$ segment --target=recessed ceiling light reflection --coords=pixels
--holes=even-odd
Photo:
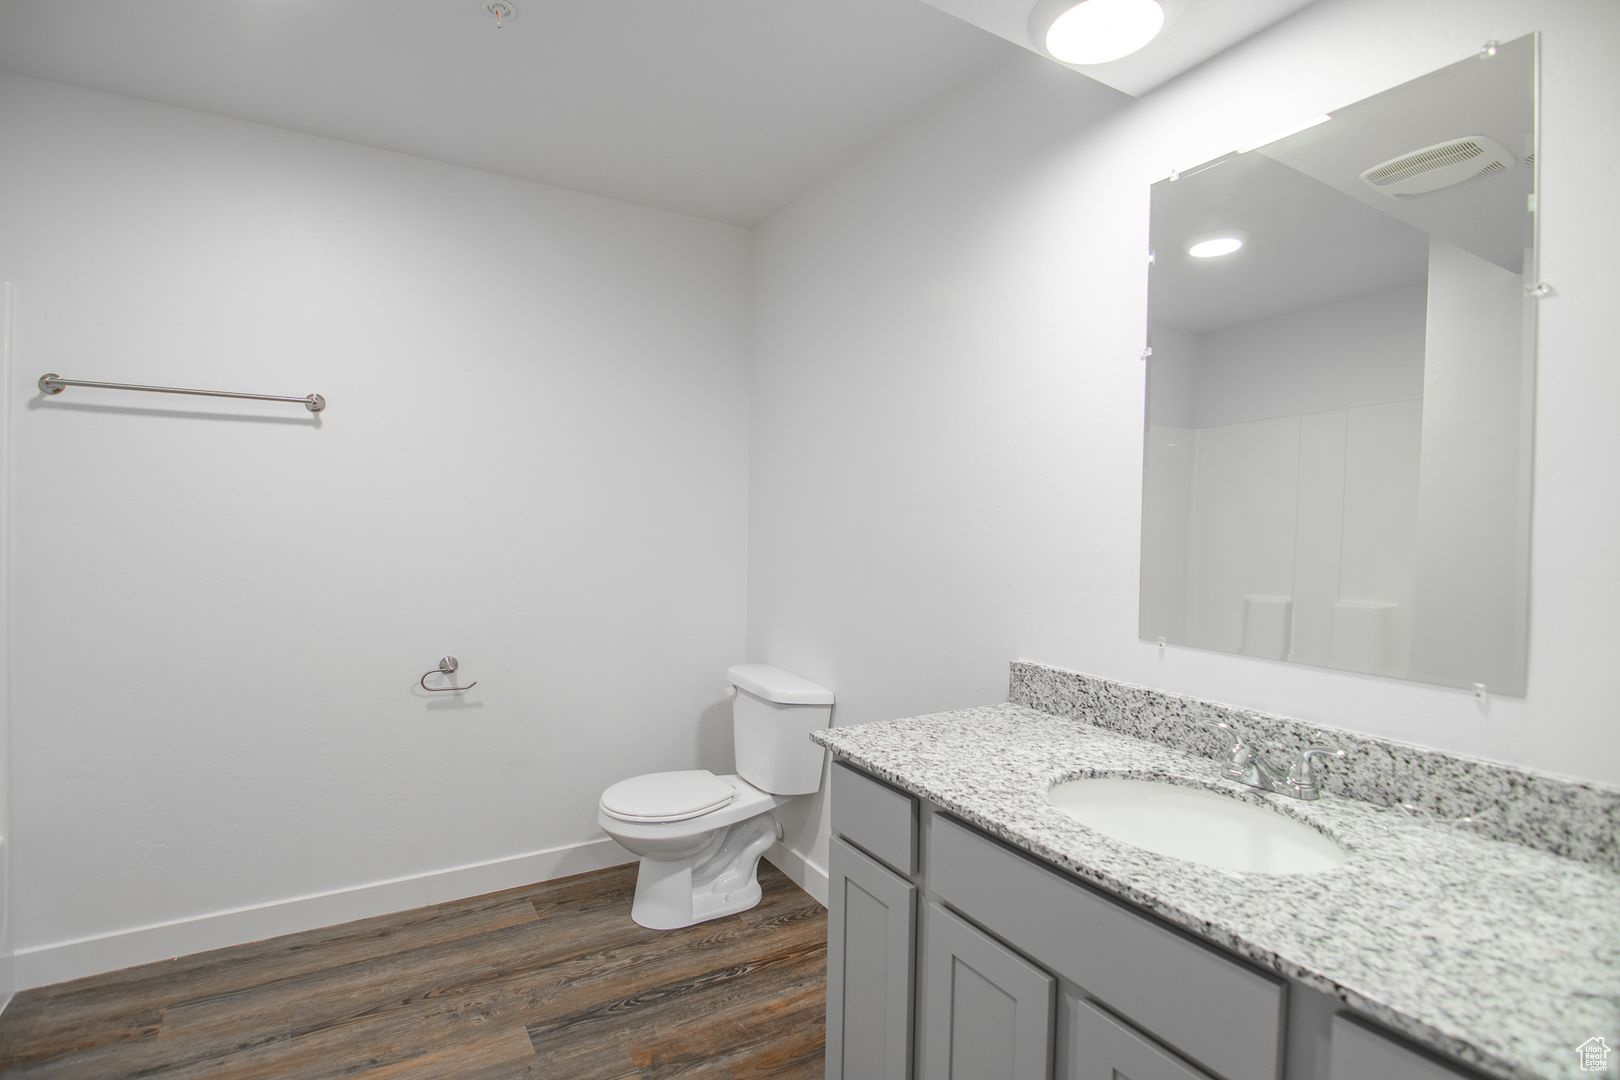
[[[1208,234],[1193,238],[1186,248],[1188,256],[1199,259],[1211,259],[1230,255],[1243,247],[1247,238],[1242,232],[1221,232],[1223,233]]]

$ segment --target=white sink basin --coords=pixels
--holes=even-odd
[[[1307,874],[1330,870],[1345,863],[1348,854],[1328,837],[1309,826],[1270,809],[1204,789],[1152,780],[1099,777],[1060,783],[1049,789],[1048,799],[1057,808],[1087,826],[1113,838],[1162,855],[1232,871],[1263,874]]]

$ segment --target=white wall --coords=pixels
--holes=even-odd
[[[1416,548],[1421,401],[1391,402],[1234,423],[1191,431],[1191,470],[1150,449],[1145,488],[1149,510],[1166,489],[1180,484],[1187,489],[1184,631],[1172,643],[1382,674],[1401,674],[1408,670]],[[1145,575],[1164,573],[1161,538],[1144,546],[1144,597],[1150,592]],[[1154,475],[1155,466],[1169,460],[1168,476]],[[1166,517],[1162,512],[1145,514],[1145,523]],[[1174,626],[1174,614],[1158,623]],[[1499,568],[1506,582],[1512,568]]]
[[[20,977],[28,984],[625,860],[593,821],[601,788],[639,770],[730,765],[722,671],[745,651],[747,237],[740,229],[255,125],[8,76],[0,93],[0,279],[16,283],[16,345],[11,377],[15,496],[14,652],[15,919]],[[318,425],[301,408],[75,390],[42,404],[32,382],[44,370],[91,378],[328,396]],[[417,677],[452,652],[478,687],[464,697],[422,694]]]
[[[1186,641],[1187,628],[1189,554],[1188,546],[1192,520],[1194,456],[1197,450],[1197,433],[1191,428],[1151,423],[1147,428],[1144,450],[1144,471],[1139,636],[1144,640]]]
[[[1152,326],[1152,353],[1147,369],[1142,533],[1139,636],[1144,640],[1184,641],[1186,636],[1188,563],[1196,434],[1193,425],[1200,356],[1200,336],[1167,326]]]
[[[1521,323],[1535,318],[1534,301],[1524,298],[1521,277],[1457,247],[1436,240],[1431,249],[1427,356],[1423,409],[1422,471],[1418,539],[1418,603],[1413,631],[1413,670],[1513,688],[1523,683],[1522,652],[1527,614],[1521,592],[1497,587],[1513,579],[1525,560],[1525,519],[1533,497],[1520,466],[1533,422],[1533,377],[1522,346]]]
[[[1425,286],[1416,285],[1363,295],[1197,335],[1191,426],[1199,428],[1421,398],[1424,388]],[[1155,340],[1165,331],[1154,327]]]
[[[1199,391],[1198,380],[1202,365],[1202,335],[1155,323],[1150,329],[1151,353],[1146,370],[1146,407],[1150,424],[1189,428],[1195,425]]]
[[[1305,553],[1296,551],[1296,522],[1299,492],[1310,473],[1302,467],[1300,416],[1284,416],[1195,430],[1188,533],[1186,644],[1229,651],[1254,652],[1246,637],[1245,597],[1286,597],[1292,595],[1296,564]],[[1259,650],[1260,655],[1282,656],[1286,644],[1279,642],[1275,648]]]
[[[1620,458],[1620,433],[1606,415],[1620,392],[1620,368],[1607,361],[1611,298],[1620,288],[1620,218],[1604,212],[1619,159],[1620,89],[1620,6],[1593,0],[1326,0],[1096,124],[1099,95],[1080,79],[1031,56],[993,70],[758,229],[750,534],[750,658],[791,667],[837,688],[839,724],[1005,699],[1008,659],[1020,657],[1595,780],[1620,781],[1611,706],[1620,681],[1609,658],[1620,580],[1613,554],[1620,513],[1608,464]],[[1543,268],[1558,293],[1542,303],[1531,663],[1528,697],[1476,704],[1467,692],[1251,659],[1150,646],[1137,640],[1147,216],[1149,183],[1300,118],[1341,106],[1530,30],[1543,30]],[[802,808],[788,841],[820,863],[826,848],[819,804]]]
[[[1230,652],[1388,674],[1405,672],[1409,650],[1416,534],[1419,410],[1424,384],[1426,288],[1416,285],[1359,296],[1194,335],[1155,324],[1147,380],[1150,424],[1143,517],[1143,637]],[[1178,516],[1165,506],[1175,491],[1184,491],[1190,505]],[[1180,518],[1180,545],[1164,534]],[[1506,583],[1512,568],[1497,567]],[[1170,564],[1179,553],[1186,566]]]
[[[10,864],[12,845],[11,820],[11,757],[10,753],[11,687],[10,649],[11,639],[9,592],[12,482],[10,475],[12,456],[10,452],[11,340],[13,290],[10,281],[0,280],[0,448],[5,448],[4,461],[0,461],[0,1012],[10,1003],[15,985]]]

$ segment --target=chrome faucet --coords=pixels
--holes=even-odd
[[[1321,789],[1313,762],[1317,756],[1345,757],[1344,751],[1322,746],[1312,746],[1302,750],[1286,773],[1269,765],[1225,722],[1216,724],[1233,735],[1234,742],[1222,771],[1223,777],[1264,791],[1273,792],[1304,800],[1315,800],[1320,797]]]

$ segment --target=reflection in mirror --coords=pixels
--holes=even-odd
[[[1311,122],[1293,134],[1158,183],[1152,191],[1150,321],[1140,626],[1143,639],[1458,686],[1484,683],[1492,693],[1523,694],[1525,684],[1534,362],[1535,37],[1506,44]]]

